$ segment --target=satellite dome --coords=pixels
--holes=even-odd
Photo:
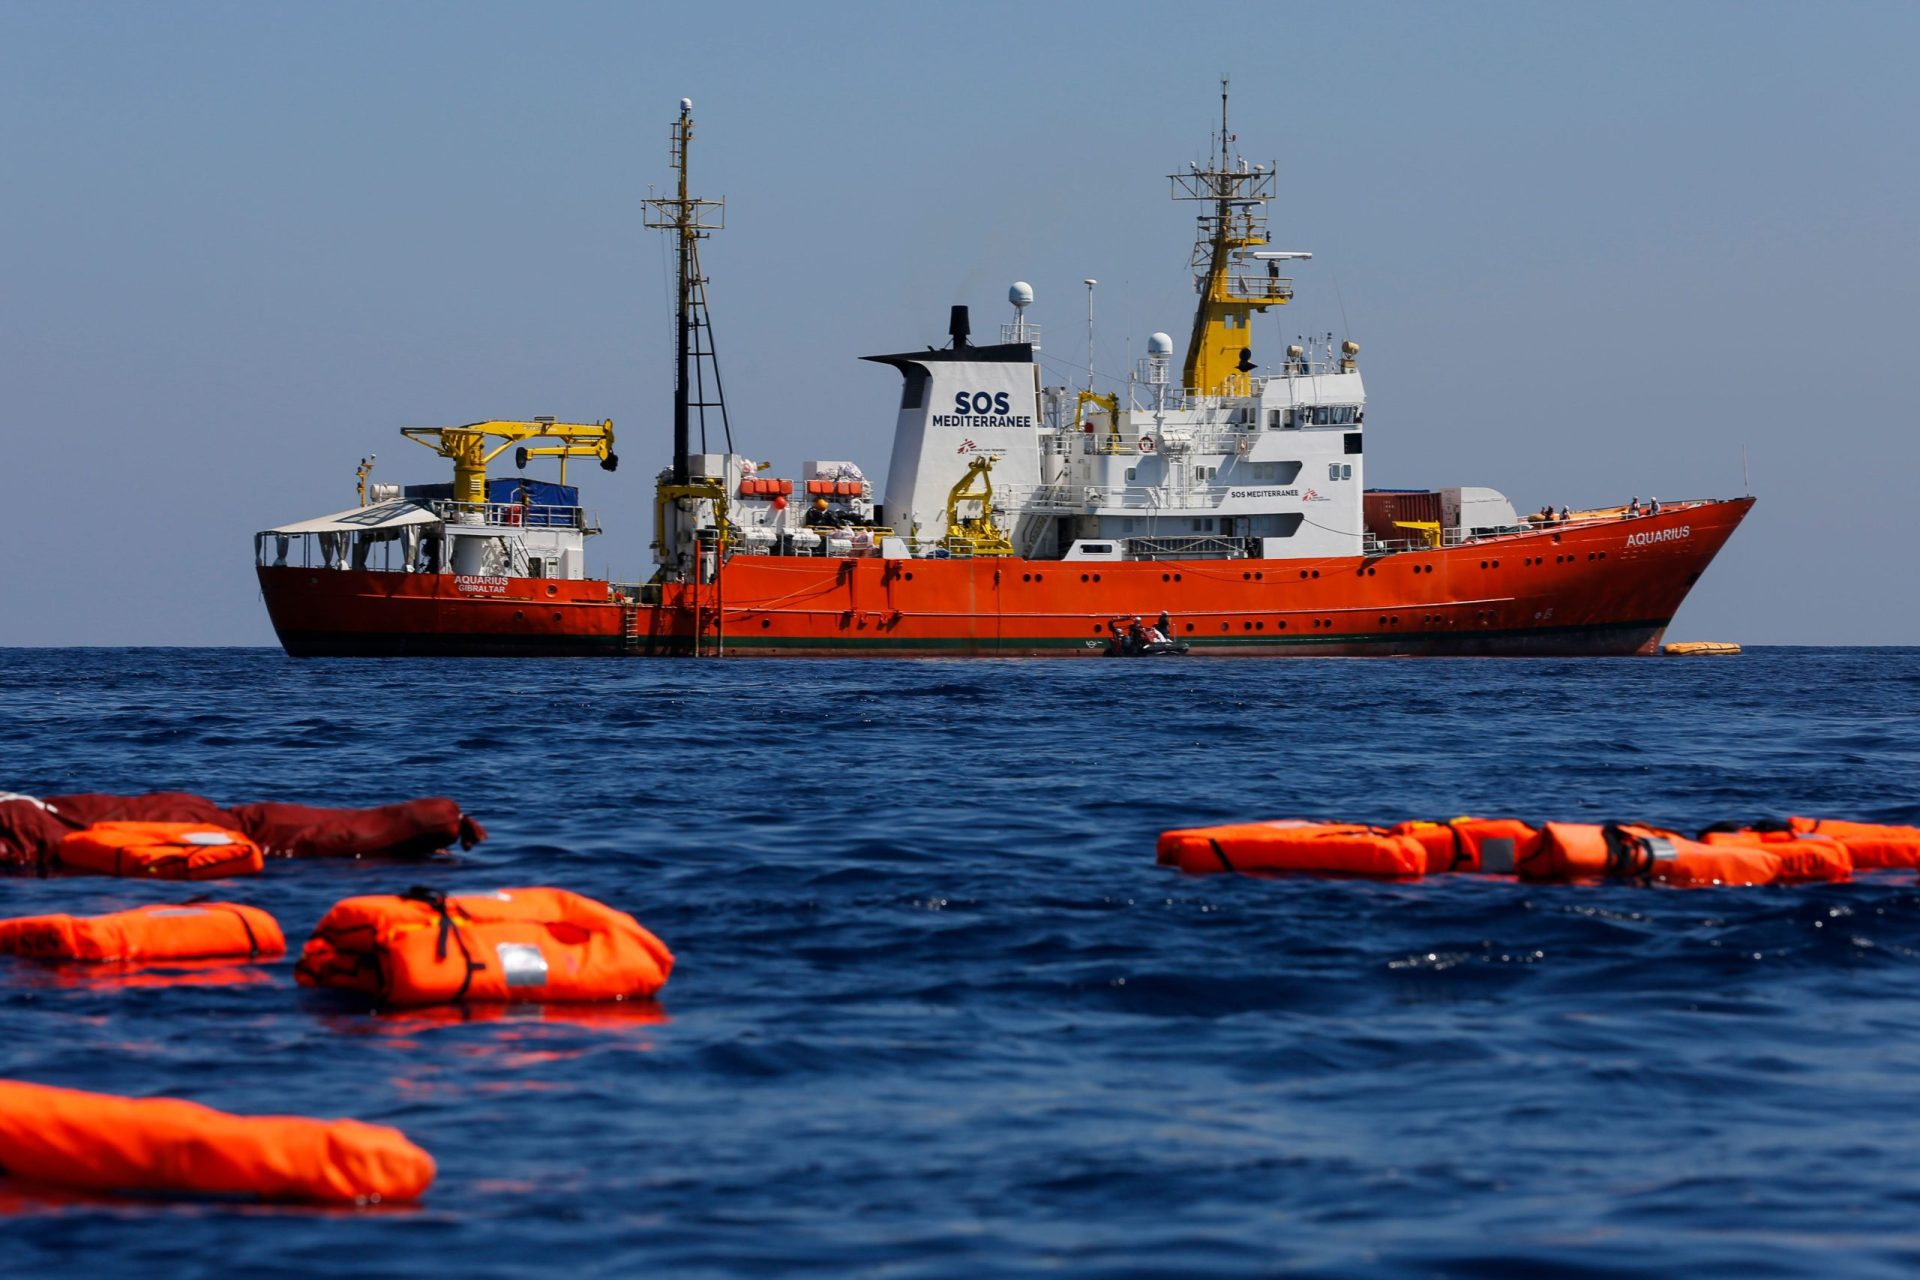
[[[1171,337],[1163,332],[1156,332],[1149,336],[1148,345],[1149,355],[1158,357],[1171,356],[1173,349],[1173,343]]]
[[[1031,286],[1023,281],[1015,281],[1008,290],[1008,300],[1017,308],[1023,308],[1033,302],[1034,294]]]
[[[683,97],[680,101],[680,107],[683,112],[691,112],[693,105],[691,98]]]

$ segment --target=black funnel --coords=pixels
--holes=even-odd
[[[967,305],[955,305],[951,308],[949,330],[952,341],[953,348],[957,350],[970,347],[970,326],[969,311]]]

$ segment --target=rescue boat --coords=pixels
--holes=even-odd
[[[737,443],[724,404],[699,246],[722,226],[721,203],[688,194],[694,115],[687,99],[672,126],[673,193],[651,201],[649,224],[672,233],[677,250],[676,382],[671,460],[653,488],[655,570],[646,582],[619,583],[589,573],[586,547],[600,525],[566,477],[569,458],[614,466],[612,421],[492,420],[403,432],[454,463],[451,485],[371,484],[372,457],[361,462],[358,506],[256,534],[256,575],[278,639],[292,656],[493,655],[648,655],[1101,656],[1114,651],[1113,619],[1167,615],[1167,651],[1219,656],[1653,655],[1687,594],[1752,507],[1752,497],[1563,507],[1524,516],[1494,488],[1366,489],[1368,441],[1394,426],[1369,421],[1356,341],[1303,336],[1277,353],[1255,352],[1254,321],[1295,299],[1294,267],[1312,253],[1271,247],[1266,208],[1278,195],[1277,167],[1235,155],[1223,84],[1220,131],[1206,158],[1171,175],[1173,197],[1199,207],[1193,262],[1199,299],[1181,363],[1167,333],[1150,335],[1139,368],[1104,390],[1047,383],[1025,283],[1009,289],[1013,315],[993,343],[975,343],[968,306],[951,308],[948,347],[866,356],[902,380],[892,453],[880,482],[856,462],[816,458],[779,477]],[[488,465],[512,448],[516,475],[489,476]],[[526,473],[535,458],[557,459],[557,480]]]

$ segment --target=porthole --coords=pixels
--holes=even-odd
[[[1257,581],[1261,581],[1265,578],[1263,572],[1256,571],[1253,578]]]
[[[516,610],[514,615],[516,620],[524,620],[525,615],[523,611]]]
[[[1032,575],[1029,573],[1023,573],[1022,578],[1022,582],[1032,582]]]
[[[1264,631],[1264,621],[1256,621],[1255,626],[1255,630]]]
[[[1185,630],[1190,633],[1195,630],[1195,624],[1189,622],[1183,625]]]
[[[771,625],[771,619],[762,619],[761,625],[763,629],[769,629]]]
[[[1230,624],[1224,621],[1220,623],[1220,630],[1223,632],[1230,630]]]
[[[1314,579],[1318,579],[1320,576],[1320,572],[1316,569],[1311,571],[1310,576]]]
[[[912,581],[914,577],[913,572],[909,571],[904,574],[905,580]]]
[[[1093,582],[1097,583],[1101,581],[1101,575],[1098,573],[1094,573],[1092,577]]]
[[[1179,582],[1183,581],[1183,574],[1176,572],[1173,576],[1174,582]]]
[[[1080,580],[1084,583],[1090,582],[1090,575],[1083,573],[1080,576]]]
[[[1171,582],[1171,574],[1167,573],[1162,573],[1162,579],[1163,583]]]
[[[546,593],[549,597],[553,597],[557,595],[557,585],[549,584],[546,588]]]

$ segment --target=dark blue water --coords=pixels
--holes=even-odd
[[[191,790],[219,798],[364,805],[432,792],[455,795],[493,830],[492,842],[440,865],[282,863],[222,891],[275,911],[296,943],[335,899],[429,881],[453,890],[554,883],[632,910],[679,954],[658,1016],[384,1017],[294,985],[286,962],[249,984],[126,985],[0,960],[0,1077],[193,1099],[233,1111],[352,1115],[400,1126],[439,1160],[440,1178],[418,1209],[371,1211],[0,1200],[4,1274],[978,1277],[984,1275],[1910,1275],[1920,1264],[1920,893],[1907,873],[1824,887],[1723,890],[1527,887],[1475,878],[1407,884],[1185,877],[1153,865],[1153,838],[1165,826],[1253,817],[1631,816],[1678,826],[1785,811],[1920,822],[1920,650],[1761,650],[1733,660],[825,663],[290,661],[271,651],[0,651],[0,790]],[[180,887],[0,879],[3,913],[104,909],[179,896]]]

